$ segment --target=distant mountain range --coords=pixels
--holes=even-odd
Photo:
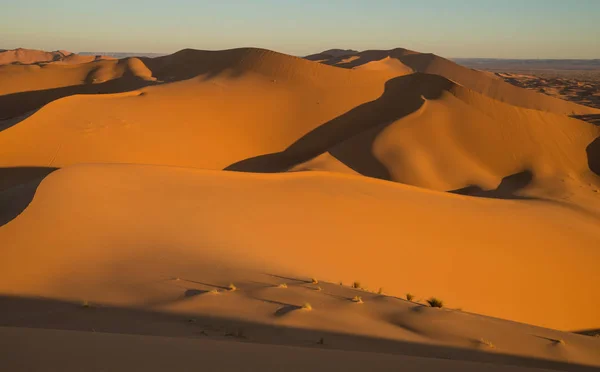
[[[91,55],[96,56],[98,55],[107,56],[120,59],[130,57],[151,57],[151,58],[163,56],[169,53],[146,53],[142,52],[138,53],[134,52],[78,52],[79,55],[89,56]]]

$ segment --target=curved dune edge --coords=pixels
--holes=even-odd
[[[587,295],[600,284],[590,276],[599,253],[591,249],[600,237],[596,217],[549,203],[534,201],[505,201],[473,198],[436,192],[352,176],[317,172],[304,172],[276,175],[257,175],[190,170],[183,168],[125,165],[84,165],[57,170],[42,182],[32,203],[20,216],[0,229],[0,238],[5,248],[1,253],[2,291],[11,293],[79,297],[84,286],[99,300],[132,302],[134,298],[111,298],[109,292],[93,287],[110,277],[117,283],[123,275],[101,269],[126,265],[129,278],[136,278],[136,261],[125,257],[180,254],[202,262],[208,259],[224,260],[232,265],[296,275],[316,275],[331,282],[360,280],[370,288],[382,287],[397,296],[411,290],[423,298],[433,295],[443,297],[451,307],[561,329],[597,328],[597,299]],[[92,281],[73,288],[61,285],[69,276]],[[567,293],[578,301],[566,301],[556,293]],[[168,264],[153,275],[167,274]],[[544,312],[539,309],[540,297],[544,299]],[[369,255],[376,246],[377,257]],[[175,259],[173,268],[182,263]],[[25,257],[38,257],[33,262]]]

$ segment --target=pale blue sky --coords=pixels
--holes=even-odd
[[[363,0],[306,0],[302,1],[242,0],[59,0],[0,0],[0,48],[24,47],[50,50],[65,49],[73,51],[172,52],[185,48],[208,49],[224,49],[245,46],[261,47],[296,55],[304,55],[331,48],[382,49],[402,47],[449,57],[546,58],[600,58],[600,0]]]

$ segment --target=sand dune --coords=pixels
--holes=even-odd
[[[245,48],[222,51],[184,50],[164,57],[0,65],[0,301],[7,310],[0,325],[141,334],[140,340],[109,334],[103,342],[148,344],[161,341],[145,336],[180,337],[207,336],[206,351],[227,336],[262,343],[324,348],[319,339],[334,340],[334,349],[401,354],[400,359],[428,356],[461,360],[450,368],[477,368],[478,363],[553,369],[600,364],[597,339],[564,331],[599,328],[598,299],[592,295],[600,282],[594,266],[599,260],[600,222],[600,128],[568,115],[599,115],[600,111],[527,91],[436,56],[402,49],[358,52],[336,50],[302,59],[262,49]],[[123,311],[155,314],[135,326],[115,315]],[[422,305],[431,295],[444,299],[447,309],[431,309]],[[93,303],[99,317],[79,318],[83,301]],[[391,297],[349,287],[354,280],[375,291],[382,286]],[[69,342],[93,342],[87,333],[68,333]],[[431,361],[415,361],[415,368],[445,368]],[[250,331],[244,338],[229,326],[243,323]],[[204,329],[193,328],[181,319],[202,319]],[[53,334],[40,331],[21,335],[26,340]],[[300,309],[306,301],[315,307],[311,312]],[[418,302],[401,300],[410,291]],[[311,275],[321,279],[320,285],[308,283]],[[366,301],[362,305],[351,301],[356,294]],[[227,292],[228,283],[235,283],[239,291]],[[53,314],[74,314],[57,320]]]
[[[0,50],[0,65],[5,65],[16,64],[21,65],[44,64],[77,64],[112,58],[103,56],[83,56],[67,51],[62,50],[50,52],[28,49],[19,48],[12,50]]]
[[[600,364],[595,338],[556,331],[469,314],[477,312],[566,329],[584,328],[597,320],[597,298],[589,296],[600,283],[589,275],[600,256],[589,248],[600,239],[596,218],[587,217],[563,207],[541,203],[475,199],[358,177],[319,173],[260,175],[151,166],[117,165],[79,165],[55,171],[42,182],[31,205],[19,217],[0,229],[0,238],[5,247],[0,254],[0,290],[4,295],[53,298],[79,303],[83,301],[201,317],[217,314],[224,318],[281,326],[479,350],[482,346],[478,339],[490,340],[497,352],[585,364]],[[373,290],[382,287],[389,293],[415,293],[417,301],[439,295],[449,308],[463,311],[431,309],[411,302],[347,287],[354,280]],[[305,301],[315,307],[311,313],[299,309]],[[323,281],[318,285],[305,282],[311,275]],[[366,303],[357,305],[350,300],[360,294]],[[553,340],[563,340],[564,347],[552,348]],[[235,283],[239,291],[227,292],[228,283]],[[248,330],[247,337],[267,337]],[[276,288],[279,283],[288,283],[288,288]],[[578,301],[563,301],[566,294]]]
[[[461,66],[451,61],[433,54],[415,52],[400,48],[390,50],[373,50],[344,55],[343,57],[335,57],[321,60],[322,63],[349,68],[357,68],[363,65],[391,58],[397,60],[415,72],[420,72],[439,75],[444,77],[465,87],[493,98],[510,104],[522,107],[556,113],[567,114],[575,114],[597,112],[594,109],[558,99],[534,92],[517,88],[484,72],[471,69]],[[347,59],[352,56],[358,57],[347,63],[339,63],[341,59]]]

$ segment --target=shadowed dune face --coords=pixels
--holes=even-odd
[[[37,187],[45,177],[57,168],[37,167],[18,167],[16,168],[0,168],[0,226],[4,225],[15,218],[27,207],[33,198]]]
[[[418,110],[426,99],[436,99],[440,97],[443,90],[447,90],[452,86],[451,82],[439,76],[422,74],[413,74],[388,80],[385,85],[385,90],[382,96],[376,100],[357,107],[329,122],[325,123],[301,138],[281,153],[264,155],[242,161],[228,166],[226,170],[253,172],[280,172],[288,170],[292,167],[309,160],[333,148],[346,140],[371,129],[380,130],[384,126]],[[350,153],[342,151],[333,151],[332,155],[360,174],[383,179],[390,179],[388,172],[382,164],[373,156],[369,143],[367,143],[359,147],[353,147]]]
[[[593,141],[586,147],[586,151],[588,160],[588,164],[591,171],[595,173],[596,175],[600,176],[600,136]]]

